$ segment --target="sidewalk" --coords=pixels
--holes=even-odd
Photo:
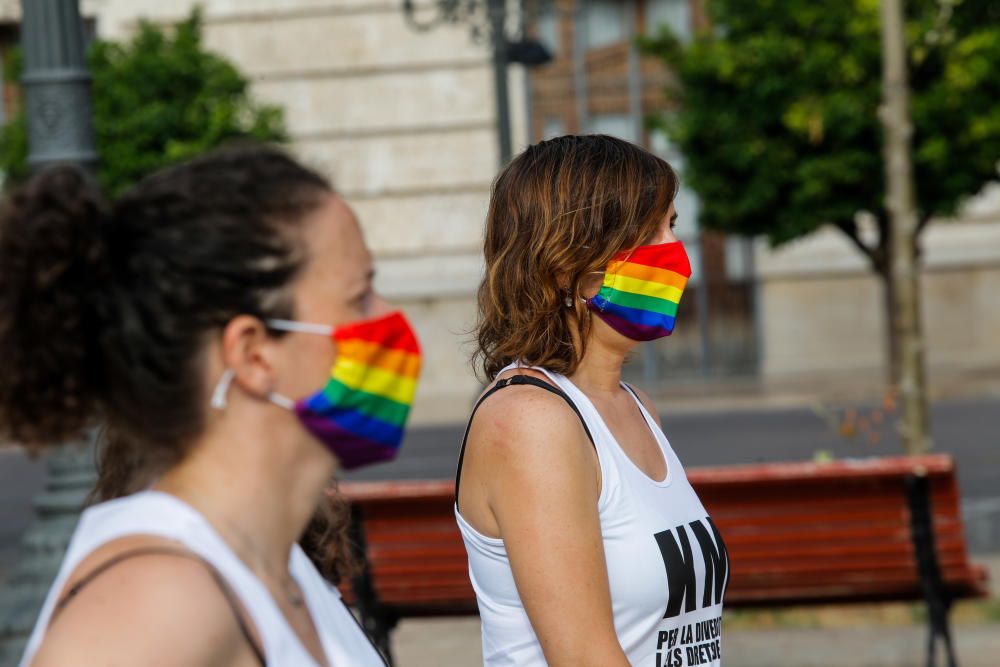
[[[725,667],[924,667],[927,637],[925,625],[913,625],[904,627],[796,628],[743,629],[724,631],[723,651]],[[403,621],[394,635],[396,667],[474,667],[482,664],[478,617],[466,619],[423,619]],[[1000,621],[987,624],[958,624],[954,626],[958,663],[964,667],[997,667],[1000,651]]]
[[[646,390],[659,412],[680,415],[807,409],[811,410],[821,405],[881,404],[886,396],[886,381],[882,373],[876,370],[852,371],[805,373],[798,376],[778,378],[746,377],[699,377],[675,380],[661,387],[651,386],[636,378],[629,380]],[[1000,404],[1000,366],[979,368],[933,368],[928,371],[928,397],[930,401],[973,399],[991,399]],[[431,428],[464,425],[474,400],[474,391],[467,396],[421,396],[413,413],[412,425]]]
[[[757,378],[711,378],[649,391],[650,397],[660,411],[675,414],[692,414],[793,409],[813,409],[821,405],[870,403],[879,404],[884,400],[886,393],[884,378],[877,374],[837,373],[828,372],[821,375],[805,374],[801,377],[776,380],[765,380]],[[996,399],[1000,405],[1000,367],[956,370],[938,369],[928,377],[928,400],[933,401],[964,399]]]
[[[922,607],[900,604],[809,608],[803,611],[726,614],[723,637],[723,666],[728,667],[926,667],[927,625],[921,618]],[[403,621],[393,635],[396,667],[474,667],[482,665],[479,618],[415,619]],[[987,567],[994,596],[990,601],[959,602],[951,616],[958,663],[963,667],[996,667],[1000,662],[1000,554],[989,556],[973,556],[973,562]],[[942,654],[938,664],[945,664]]]

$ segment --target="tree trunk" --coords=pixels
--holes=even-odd
[[[871,266],[881,282],[885,320],[884,355],[885,363],[884,367],[886,387],[894,392],[898,386],[902,365],[901,354],[901,332],[898,325],[899,321],[895,314],[897,309],[898,300],[896,283],[892,279],[892,245],[893,231],[888,215],[881,211],[876,217],[879,231],[878,244],[870,253]]]
[[[931,448],[924,367],[924,354],[920,323],[919,269],[916,250],[918,220],[914,202],[913,172],[910,151],[912,131],[909,108],[904,16],[902,0],[881,0],[883,73],[883,106],[880,112],[884,130],[884,158],[887,190],[886,203],[891,231],[888,246],[888,274],[891,285],[886,291],[892,310],[889,326],[898,336],[897,347],[899,369],[894,383],[901,411],[900,431],[907,454],[924,453]]]
[[[891,254],[886,252],[884,261],[874,267],[881,282],[883,293],[883,303],[885,311],[885,329],[884,350],[886,362],[885,371],[886,386],[894,392],[898,390],[902,370],[901,345],[902,335],[899,325],[899,319],[896,315],[898,304],[897,286],[892,277],[892,269]]]

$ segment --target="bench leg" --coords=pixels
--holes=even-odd
[[[393,667],[391,647],[391,633],[397,623],[395,615],[385,609],[378,599],[373,580],[370,566],[367,556],[367,550],[362,513],[357,505],[351,507],[350,537],[353,545],[355,557],[359,564],[359,572],[351,581],[362,626],[372,642],[382,655],[388,667]]]
[[[937,648],[939,640],[944,646],[947,667],[957,667],[957,662],[955,657],[949,618],[951,604],[947,600],[939,599],[932,602],[928,601],[929,626],[928,631],[928,656],[927,661],[928,667],[935,667],[937,663]]]
[[[916,475],[908,475],[905,480],[906,492],[910,513],[911,533],[920,581],[928,611],[928,646],[927,663],[928,667],[935,667],[937,663],[936,649],[939,638],[944,644],[948,667],[958,667],[954,651],[949,619],[949,614],[952,602],[945,590],[941,579],[933,529],[929,484],[926,476]]]

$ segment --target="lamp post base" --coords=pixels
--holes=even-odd
[[[21,556],[0,590],[0,665],[16,665],[19,660],[52,582],[56,576],[79,517],[85,499],[96,482],[94,462],[95,440],[91,437],[89,442],[64,445],[52,451],[48,460],[49,477],[45,489],[35,500],[36,521],[29,527],[22,541]]]

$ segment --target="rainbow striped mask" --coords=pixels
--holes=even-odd
[[[297,401],[275,394],[270,397],[272,401],[296,413],[307,430],[336,456],[342,468],[351,469],[377,462],[391,460],[397,455],[415,392],[421,364],[421,353],[415,333],[402,313],[395,312],[386,316],[337,328],[328,326],[284,320],[268,320],[267,325],[273,329],[332,336],[337,348],[337,356],[326,387],[307,398]]]
[[[677,310],[684,289],[691,274],[690,263],[683,245],[678,241],[644,246],[618,254],[607,267],[602,287],[595,296],[587,300],[588,308],[615,330],[632,340],[648,341],[670,335],[674,329]]]

